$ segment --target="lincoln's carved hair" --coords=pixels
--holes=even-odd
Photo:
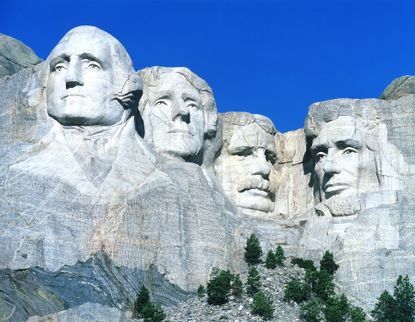
[[[142,116],[148,102],[148,93],[150,87],[157,86],[162,74],[171,73],[176,73],[184,77],[200,94],[201,98],[205,121],[205,127],[204,132],[206,137],[210,138],[215,136],[217,129],[217,123],[218,113],[213,93],[209,85],[202,79],[187,68],[183,67],[174,67],[176,68],[154,66],[154,67],[146,68],[140,71],[139,74],[143,81],[143,94],[139,103],[139,110]]]
[[[137,105],[138,100],[140,93],[142,90],[142,81],[135,72],[131,59],[123,45],[118,40],[108,33],[96,27],[90,26],[79,26],[67,32],[52,51],[44,63],[39,71],[37,80],[34,81],[37,83],[29,85],[29,96],[40,91],[43,97],[50,73],[50,62],[54,57],[56,49],[59,45],[70,41],[73,35],[82,33],[91,34],[91,37],[104,39],[109,44],[111,58],[113,63],[114,79],[114,99],[118,100],[125,109],[129,109]]]
[[[305,122],[304,129],[308,145],[310,146],[313,139],[319,135],[323,124],[336,120],[339,116],[349,116],[354,118],[360,129],[367,131],[370,135],[366,137],[365,144],[370,150],[374,151],[379,149],[377,142],[373,137],[376,126],[376,122],[377,114],[375,108],[370,103],[371,100],[339,99],[325,101],[316,103],[311,105]]]

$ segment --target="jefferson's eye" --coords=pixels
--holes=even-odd
[[[62,63],[59,63],[55,65],[53,69],[53,71],[60,72],[64,70],[65,68],[66,70],[66,65]]]
[[[356,149],[351,147],[348,147],[343,150],[343,155],[349,155],[355,153],[357,153],[357,150]]]
[[[157,102],[156,100],[155,106],[164,107],[162,106],[167,106],[167,102],[166,102],[162,100],[158,100]]]
[[[95,62],[92,62],[92,61],[88,63],[88,69],[96,70],[100,70],[102,69],[99,63]]]

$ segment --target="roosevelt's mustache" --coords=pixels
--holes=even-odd
[[[272,186],[269,181],[264,179],[259,176],[254,177],[244,178],[243,181],[238,184],[237,187],[238,192],[242,192],[246,190],[255,189],[257,189],[269,192],[274,192],[275,188],[273,184]]]

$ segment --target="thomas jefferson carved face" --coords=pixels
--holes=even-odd
[[[161,154],[170,157],[187,160],[196,157],[203,147],[204,137],[205,121],[201,98],[198,90],[188,82],[184,76],[178,73],[173,72],[161,74],[157,84],[149,87],[148,101],[143,114],[143,118],[146,130],[150,127],[149,135],[146,139],[151,141],[156,151]]]
[[[46,87],[47,113],[63,125],[111,125],[121,121],[125,108],[114,98],[114,83],[117,76],[114,70],[118,66],[114,66],[110,48],[111,39],[102,34],[95,32],[90,28],[69,34],[56,46],[48,60],[50,67],[50,73]]]
[[[367,139],[368,131],[364,130],[362,125],[358,123],[355,118],[348,116],[342,116],[330,122],[323,124],[317,137],[313,140],[311,149],[315,163],[314,169],[322,200],[328,200],[345,197],[356,196],[360,193],[369,190],[373,180],[369,180],[371,172],[375,177],[375,171],[374,152],[368,149],[365,143]]]
[[[242,213],[263,212],[269,212],[274,209],[275,191],[274,186],[270,183],[270,178],[273,174],[272,168],[276,160],[275,136],[269,133],[256,123],[251,123],[243,126],[233,125],[225,125],[228,126],[233,126],[233,132],[229,140],[228,145],[223,147],[221,154],[215,162],[215,171],[221,183],[226,194],[231,198]]]

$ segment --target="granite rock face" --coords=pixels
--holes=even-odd
[[[141,285],[149,287],[153,298],[165,305],[174,305],[183,300],[201,284],[206,282],[213,267],[242,272],[247,270],[242,256],[246,238],[255,232],[266,251],[282,244],[287,255],[319,258],[328,248],[341,266],[335,277],[339,287],[358,304],[369,310],[384,288],[390,290],[399,274],[407,274],[415,280],[414,250],[415,156],[415,97],[412,93],[412,77],[397,79],[384,92],[381,99],[339,99],[316,103],[311,106],[303,129],[281,134],[265,116],[247,113],[218,113],[212,90],[207,83],[187,68],[150,67],[137,72],[126,50],[114,37],[95,27],[81,26],[66,34],[44,62],[24,68],[11,76],[0,78],[0,218],[2,225],[0,237],[0,319],[10,317],[10,321],[49,320],[89,319],[88,310],[116,321],[129,321],[128,312]]]
[[[6,35],[0,33],[0,78],[8,75],[12,75],[22,69],[33,66],[40,63],[41,59],[31,49],[21,42],[13,38]]]

